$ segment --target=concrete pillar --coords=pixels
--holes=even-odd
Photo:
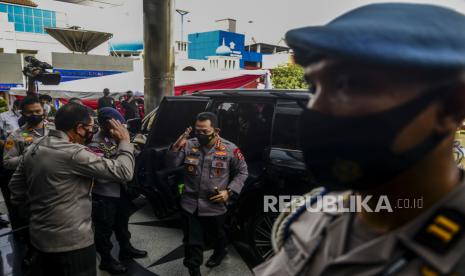
[[[174,55],[173,26],[172,22],[174,9],[174,0],[143,0],[144,37],[144,89],[145,113],[147,114],[159,105],[163,97],[174,94]]]

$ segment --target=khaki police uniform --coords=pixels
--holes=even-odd
[[[240,149],[232,143],[220,137],[212,148],[201,147],[196,137],[187,141],[185,147],[179,151],[168,150],[166,157],[167,167],[176,167],[184,164],[185,180],[185,188],[181,197],[181,206],[183,210],[185,255],[184,265],[190,269],[197,270],[203,262],[203,240],[206,232],[214,241],[214,256],[224,256],[226,252],[227,241],[224,226],[225,215],[227,208],[225,203],[209,201],[209,197],[216,195],[215,188],[221,191],[228,189],[235,194],[239,194],[248,175],[247,166]]]
[[[377,233],[357,219],[355,213],[311,213],[302,209],[279,219],[274,227],[273,243],[276,249],[276,255],[269,260],[254,269],[255,275],[280,275],[358,275],[362,276],[375,275],[423,275],[427,276],[446,275],[465,275],[465,206],[463,202],[465,195],[465,180],[444,198],[412,221],[396,230],[383,234]]]
[[[29,204],[29,230],[32,244],[46,260],[52,261],[52,267],[42,264],[44,268],[53,269],[53,258],[57,258],[57,253],[63,253],[64,264],[72,252],[81,252],[87,248],[93,247],[94,241],[91,217],[91,190],[95,178],[123,182],[132,180],[134,168],[133,144],[123,142],[119,144],[117,157],[113,160],[108,159],[98,156],[83,145],[69,142],[69,137],[63,131],[50,130],[49,135],[39,140],[27,151],[12,178],[9,184],[12,203],[18,205]],[[93,270],[95,270],[95,247],[93,253]],[[84,265],[75,267],[78,271]],[[92,264],[87,264],[89,269],[92,269]]]
[[[50,129],[54,129],[54,124],[46,121],[44,121],[43,133],[26,125],[20,128],[15,130],[7,139],[5,143],[4,149],[3,162],[4,168],[10,170],[15,170],[19,163],[21,157],[29,146],[38,139],[48,134]]]

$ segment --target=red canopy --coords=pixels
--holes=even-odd
[[[254,81],[261,76],[255,75],[244,75],[240,76],[227,79],[224,79],[207,82],[188,85],[178,86],[175,87],[175,96],[181,95],[181,91],[186,91],[189,93],[202,90],[219,89],[235,89],[243,87],[252,82],[256,82]]]

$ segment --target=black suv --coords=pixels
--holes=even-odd
[[[228,229],[231,236],[247,243],[256,262],[261,261],[271,256],[272,252],[270,240],[271,229],[277,214],[264,212],[264,195],[291,195],[302,194],[312,189],[311,179],[306,172],[298,140],[298,118],[311,95],[303,91],[255,90],[217,90],[198,92],[191,96],[165,97],[158,109],[146,116],[143,127],[148,133],[147,141],[137,163],[137,182],[143,193],[149,200],[157,217],[161,218],[169,216],[177,211],[180,186],[183,182],[183,168],[165,169],[164,156],[168,148],[183,132],[187,127],[193,125],[197,114],[203,111],[210,111],[217,114],[222,137],[236,144],[242,151],[248,164],[249,176],[240,196],[228,207]]]

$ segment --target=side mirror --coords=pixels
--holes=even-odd
[[[136,134],[141,132],[142,122],[143,121],[139,118],[134,118],[136,119],[131,119],[127,121],[127,123],[128,131],[133,134]]]

